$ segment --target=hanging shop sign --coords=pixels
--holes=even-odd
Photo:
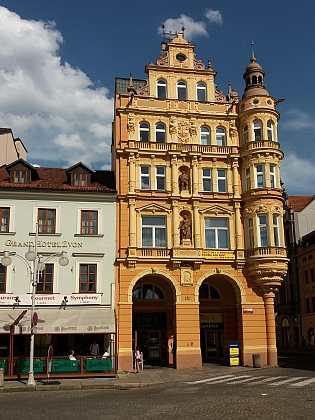
[[[162,329],[166,329],[167,327],[167,314],[165,313],[134,313],[133,316],[133,329],[135,330]]]
[[[91,294],[74,294],[66,295],[67,299],[67,306],[76,305],[101,305],[101,298],[102,294]],[[19,295],[5,294],[0,294],[0,306],[6,305],[19,306],[32,306],[32,294]],[[64,295],[58,294],[35,294],[35,306],[62,306],[62,302],[64,299]]]
[[[202,253],[202,257],[206,259],[213,259],[228,260],[232,260],[235,258],[235,254],[234,251],[229,251],[207,250],[203,250]]]

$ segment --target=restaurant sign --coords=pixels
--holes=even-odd
[[[235,254],[234,251],[214,250],[203,250],[202,253],[202,257],[206,259],[226,260],[232,260],[235,258]]]
[[[224,325],[223,320],[223,314],[221,313],[200,313],[200,328],[203,329],[212,329],[223,330]]]
[[[102,294],[98,293],[85,294],[74,294],[66,295],[67,299],[67,306],[74,305],[101,305],[101,298]],[[32,304],[32,294],[17,295],[9,294],[0,294],[0,306],[8,305],[31,306]],[[65,296],[60,294],[35,294],[35,306],[62,306],[62,302]]]

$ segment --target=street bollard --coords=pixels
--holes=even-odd
[[[253,367],[256,368],[260,368],[261,366],[260,354],[253,354],[252,359],[253,357]]]
[[[2,368],[0,368],[0,388],[4,386],[4,369]]]

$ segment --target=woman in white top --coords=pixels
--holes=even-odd
[[[71,350],[71,354],[69,356],[69,360],[76,360],[75,356],[74,355],[74,350]]]

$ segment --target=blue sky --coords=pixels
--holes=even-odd
[[[205,62],[210,58],[214,69],[218,71],[216,82],[220,90],[227,91],[227,82],[231,79],[233,87],[241,96],[244,89],[243,74],[251,56],[250,42],[254,38],[256,58],[266,72],[265,85],[272,97],[287,99],[277,106],[281,116],[279,127],[279,140],[285,156],[282,166],[282,178],[289,195],[314,195],[315,106],[313,96],[315,65],[315,2],[311,0],[267,0],[263,1],[251,0],[192,1],[94,0],[1,0],[0,6],[0,126],[12,128],[14,135],[21,138],[29,151],[28,158],[29,162],[47,166],[68,166],[80,160],[95,168],[110,169],[111,122],[113,117],[113,94],[115,77],[128,77],[130,70],[135,78],[145,78],[144,66],[157,60],[161,39],[159,29],[164,21],[173,30],[179,30],[183,22],[187,39],[196,45],[197,58]]]

